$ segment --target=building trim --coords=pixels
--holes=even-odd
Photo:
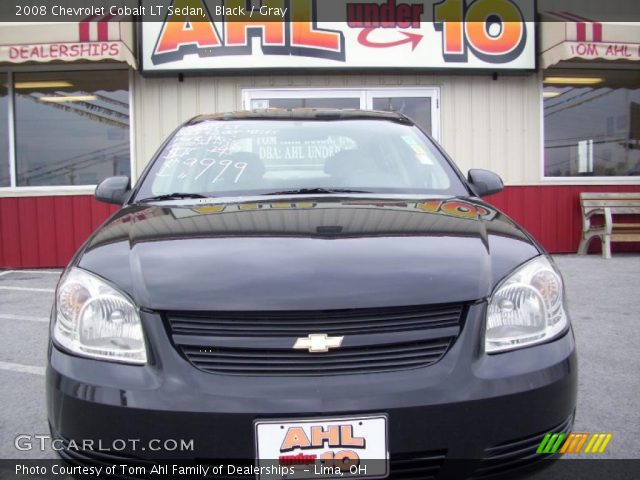
[[[17,175],[16,166],[17,166],[16,159],[16,147],[15,124],[15,112],[14,83],[13,72],[8,72],[7,75],[8,88],[7,86],[8,96],[8,101],[7,105],[8,109],[8,136],[9,160],[10,188],[12,189],[16,188],[16,179]]]
[[[134,70],[130,69],[129,72],[129,96],[128,94],[129,102],[129,131],[130,153],[130,176],[131,184],[134,184],[137,179],[136,148],[136,133],[135,124],[136,126],[135,117],[136,112],[135,105],[135,100],[134,91],[135,87],[134,74]]]

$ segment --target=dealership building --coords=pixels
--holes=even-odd
[[[62,267],[78,247],[115,209],[95,201],[92,195],[98,181],[113,175],[127,175],[136,180],[165,138],[182,122],[198,114],[257,108],[359,108],[400,111],[413,119],[443,145],[463,172],[475,167],[497,171],[506,185],[504,192],[486,199],[527,228],[550,252],[576,252],[581,234],[579,192],[640,192],[640,23],[606,23],[565,12],[544,12],[533,23],[525,1],[506,0],[500,4],[517,5],[523,20],[499,24],[438,22],[413,16],[395,19],[395,26],[377,24],[362,12],[354,11],[349,22],[322,22],[310,16],[308,22],[270,19],[225,22],[223,18],[194,22],[179,17],[135,24],[98,16],[74,23],[0,24],[0,268]],[[614,244],[614,251],[640,251],[640,244]]]

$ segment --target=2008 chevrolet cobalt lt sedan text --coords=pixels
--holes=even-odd
[[[47,377],[48,414],[52,435],[63,443],[62,458],[83,463],[180,459],[205,462],[222,459],[252,463],[248,478],[334,478],[339,466],[343,474],[365,478],[413,478],[483,476],[519,471],[544,457],[535,452],[545,433],[571,430],[576,402],[577,360],[561,277],[551,258],[526,232],[480,197],[502,190],[501,178],[485,170],[470,170],[467,180],[433,140],[405,117],[397,113],[341,110],[267,110],[197,117],[182,125],[163,145],[133,189],[125,176],[106,179],[96,190],[97,199],[123,205],[79,250],[59,281],[53,308]],[[149,448],[182,441],[190,448]],[[74,448],[88,442],[102,448]]]

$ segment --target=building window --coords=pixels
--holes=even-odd
[[[243,91],[243,104],[245,109],[284,108],[324,108],[369,109],[399,112],[409,117],[419,126],[437,140],[439,139],[439,89],[435,87],[414,88],[410,87],[395,87],[374,89],[340,88],[247,89]]]
[[[544,87],[544,122],[545,144],[544,171],[546,177],[616,177],[640,175],[640,72],[620,70],[551,70],[545,72]]]
[[[15,136],[15,176],[0,186],[26,187],[37,186],[68,186],[95,185],[105,178],[114,175],[130,175],[129,109],[128,74],[126,70],[109,71],[39,72],[14,73],[12,77],[13,93],[13,116]],[[6,105],[4,111],[9,112]]]
[[[10,170],[9,139],[9,135],[8,84],[8,75],[0,72],[0,187],[7,187],[11,185]]]

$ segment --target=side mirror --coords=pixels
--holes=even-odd
[[[487,170],[479,169],[471,169],[468,174],[468,180],[477,196],[482,197],[501,192],[503,190],[504,186],[502,179],[495,173]]]
[[[121,205],[126,201],[130,188],[130,181],[129,177],[123,176],[115,176],[104,179],[96,188],[95,193],[95,197],[97,200],[105,203]]]

